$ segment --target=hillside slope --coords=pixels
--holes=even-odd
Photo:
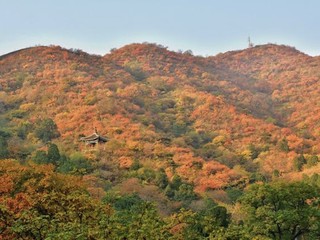
[[[98,162],[99,168],[108,171],[111,161],[124,171],[122,177],[137,163],[140,167],[139,175],[151,169],[163,169],[170,180],[176,175],[194,186],[197,192],[220,189],[241,184],[245,181],[258,181],[257,173],[269,178],[276,172],[284,176],[294,171],[295,158],[304,153],[306,159],[319,154],[318,138],[320,133],[318,98],[319,59],[310,57],[289,47],[273,45],[259,46],[241,51],[230,52],[207,58],[172,52],[161,46],[153,44],[131,44],[103,56],[90,55],[79,50],[68,50],[57,46],[28,48],[0,57],[0,119],[3,144],[8,150],[5,156],[23,160],[32,158],[37,150],[45,148],[45,144],[37,134],[39,124],[50,117],[57,125],[60,137],[53,139],[63,153],[70,154],[75,151],[79,151]],[[79,136],[91,134],[95,126],[102,135],[111,139],[104,147],[96,151],[88,151],[79,140]],[[99,171],[96,176],[112,181],[122,181],[116,174],[105,176]]]
[[[247,76],[247,84],[253,78],[253,84],[265,86],[269,92],[269,96],[274,106],[273,111],[274,115],[279,122],[293,129],[298,134],[306,138],[319,138],[319,106],[318,108],[320,75],[319,64],[320,64],[319,57],[311,57],[298,51],[291,47],[269,44],[267,45],[259,46],[242,51],[231,52],[210,58],[211,62],[221,69],[243,74]]]

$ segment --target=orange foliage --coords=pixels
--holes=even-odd
[[[124,168],[129,168],[133,159],[138,159],[142,162],[154,161],[154,168],[165,167],[168,177],[178,173],[184,180],[194,183],[197,191],[203,191],[208,188],[218,189],[240,178],[234,171],[215,160],[224,161],[226,156],[239,157],[252,144],[261,150],[258,160],[260,171],[270,174],[274,170],[285,172],[291,171],[290,162],[296,152],[319,154],[320,120],[319,74],[320,58],[310,57],[290,47],[270,44],[258,46],[240,51],[234,51],[210,57],[201,57],[169,51],[165,47],[154,44],[131,44],[103,56],[90,55],[79,50],[68,50],[57,46],[28,48],[0,57],[0,99],[5,107],[4,117],[10,121],[9,126],[16,126],[28,122],[34,125],[38,119],[50,117],[55,121],[61,134],[60,145],[66,153],[80,148],[79,134],[90,135],[95,126],[101,134],[112,139],[100,153],[103,160],[110,159],[120,164]],[[10,192],[16,179],[2,174],[0,192],[6,193]],[[290,153],[286,153],[279,149],[279,141],[287,139]],[[9,144],[12,152],[19,152],[22,144],[12,140]],[[37,141],[32,131],[21,142],[33,143]],[[219,158],[202,156],[203,150],[213,150]],[[35,190],[33,186],[36,182],[30,181],[25,187],[31,192]],[[41,184],[50,185],[46,176]],[[53,172],[49,167],[38,171]],[[203,135],[207,135],[204,141],[199,138]],[[140,78],[136,76],[133,70],[137,70]],[[190,144],[194,140],[200,146]],[[168,142],[161,141],[168,138]]]

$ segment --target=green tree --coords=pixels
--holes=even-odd
[[[32,128],[32,124],[29,122],[28,121],[20,123],[17,129],[17,133],[18,137],[20,137],[22,139],[26,139],[26,138],[28,134],[31,130]]]
[[[68,157],[64,155],[60,156],[58,164],[57,171],[63,173],[72,173],[76,175],[83,175],[92,172],[93,168],[92,164],[91,163],[83,154],[79,152],[75,152]],[[56,153],[56,159],[58,156],[56,151]]]
[[[285,152],[289,152],[290,150],[287,139],[285,138],[283,138],[278,144],[280,150]]]
[[[143,70],[140,63],[136,61],[132,61],[125,64],[125,70],[129,72],[137,81],[141,81],[143,80],[147,77],[145,72]]]
[[[48,159],[47,152],[43,150],[37,150],[35,153],[34,157],[32,158],[35,163],[40,164],[46,164],[48,163]]]
[[[113,206],[116,210],[120,211],[128,209],[130,209],[134,206],[140,204],[143,200],[136,194],[132,194],[130,195],[126,195],[116,198],[116,201],[113,202]],[[110,203],[112,203],[111,201]]]
[[[175,193],[175,192],[172,188],[170,184],[169,185],[168,184],[164,190],[165,195],[169,198],[170,198],[170,199],[174,197]]]
[[[301,171],[303,166],[306,162],[306,160],[303,155],[304,154],[300,154],[300,155],[294,158],[293,166],[295,171]]]
[[[160,217],[154,204],[150,202],[144,201],[130,209],[129,214],[130,218],[127,218],[127,222],[124,221],[122,226],[123,226],[125,231],[118,231],[117,235],[121,239],[143,240],[148,239],[155,239],[164,240],[168,239],[171,235],[167,229],[165,223]]]
[[[226,192],[228,196],[232,203],[234,203],[243,195],[243,191],[240,190],[240,189],[232,187],[231,187],[227,189],[226,188]]]
[[[8,144],[7,140],[10,136],[10,134],[8,132],[0,130],[0,159],[4,159],[8,157],[9,155]]]
[[[259,155],[261,151],[262,150],[251,143],[248,147],[248,149],[250,152],[250,157],[252,160],[256,159]]]
[[[107,239],[103,237],[106,230],[111,231],[110,226],[104,224],[105,220],[110,218],[110,212],[106,206],[95,201],[87,194],[81,191],[75,191],[64,193],[52,186],[54,190],[46,194],[31,208],[24,211],[14,223],[12,227],[12,232],[19,236],[24,236],[20,239],[69,239],[74,240],[78,239],[82,240],[89,239]]]
[[[181,209],[179,212],[171,217],[172,222],[168,224],[173,226],[180,225],[184,227],[179,233],[175,235],[176,239],[193,240],[198,240],[211,239],[226,239],[224,238],[219,238],[222,232],[226,231],[230,221],[230,214],[228,214],[226,208],[218,205],[207,201],[206,205],[204,209],[198,212],[194,212],[190,210]]]
[[[199,134],[197,132],[193,131],[188,133],[187,133],[184,138],[185,138],[185,142],[189,145],[193,146],[192,147],[197,149],[198,148],[201,146],[201,138]]]
[[[182,183],[182,180],[180,176],[176,175],[174,175],[172,179],[172,181],[170,185],[171,185],[172,189],[177,190],[178,190]]]
[[[183,184],[180,185],[179,188],[175,193],[174,199],[180,201],[188,201],[195,200],[197,197],[193,190],[193,186],[192,185],[183,183]]]
[[[263,184],[253,184],[240,200],[240,202],[246,214],[244,221],[245,229],[251,236],[251,238],[260,239],[268,238],[273,239],[296,239],[302,235],[306,239],[317,239],[320,235],[320,229],[319,222],[320,218],[319,201],[319,188],[316,186],[308,184],[304,182],[284,183]]]
[[[60,136],[60,132],[59,134],[57,126],[55,123],[51,118],[49,118],[42,120],[38,121],[35,131],[35,136],[44,142],[48,142],[55,138],[59,137]]]
[[[311,167],[317,165],[319,161],[319,159],[317,155],[314,155],[310,156],[308,159],[307,157],[306,163],[307,167]]]
[[[130,170],[137,170],[142,167],[141,166],[141,165],[138,159],[134,159],[132,165],[130,166]]]
[[[48,163],[51,163],[56,166],[58,165],[60,158],[61,157],[60,154],[59,150],[56,144],[50,143],[48,147],[48,154],[47,152]]]
[[[314,173],[314,174],[310,176],[306,175],[303,175],[303,181],[305,181],[307,183],[320,187],[320,175],[318,173]]]
[[[0,136],[0,159],[4,159],[8,157],[9,156],[8,145],[6,138],[2,136]]]
[[[138,178],[144,181],[149,183],[153,181],[154,181],[154,180],[156,176],[156,175],[153,169],[145,168],[141,168],[137,170],[138,176]]]
[[[162,189],[165,189],[168,184],[169,183],[168,178],[163,168],[162,167],[156,175],[156,179],[155,181],[157,185],[158,186]]]
[[[163,220],[160,217],[154,204],[150,202],[142,200],[137,194],[124,195],[122,196],[108,192],[103,201],[107,203],[112,205],[116,211],[112,218],[112,223],[114,234],[110,239],[130,239],[134,240],[136,239],[140,240],[149,239],[167,239],[171,236]]]

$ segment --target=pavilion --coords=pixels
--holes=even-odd
[[[94,133],[88,136],[82,137],[80,138],[80,142],[81,141],[85,142],[86,145],[89,145],[93,147],[97,145],[98,144],[104,143],[108,141],[108,138],[102,136],[98,134],[97,130],[96,129],[95,127]]]

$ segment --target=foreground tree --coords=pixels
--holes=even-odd
[[[257,237],[261,239],[297,239],[302,236],[306,239],[319,239],[320,235],[320,226],[319,222],[320,218],[319,201],[319,187],[302,182],[295,182],[293,183],[279,183],[256,185],[251,186],[249,190],[240,200],[241,203],[247,215],[244,222],[244,226],[246,230],[250,234],[252,238]]]
[[[109,235],[110,239],[144,240],[149,239],[165,240],[170,238],[171,236],[170,232],[169,232],[165,223],[158,213],[157,209],[154,203],[146,201],[140,198],[137,194],[118,196],[111,194],[107,194],[105,198],[104,197],[104,202],[111,205],[115,209],[115,213],[110,219],[109,226],[112,225],[112,230]]]
[[[203,209],[195,212],[191,210],[182,209],[177,213],[174,214],[169,217],[167,225],[171,232],[173,233],[174,237],[173,239],[195,240],[214,239],[226,239],[225,234],[228,228],[230,220],[230,214],[228,214],[226,208],[218,205],[210,199],[205,199]]]
[[[33,164],[29,165],[20,165],[17,161],[9,160],[3,160],[0,169],[0,239],[106,239],[109,229],[108,221],[113,211],[108,204],[102,204],[99,200],[92,198],[85,188],[84,182],[78,177],[56,173],[53,166],[44,164],[40,165]]]

